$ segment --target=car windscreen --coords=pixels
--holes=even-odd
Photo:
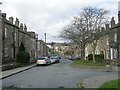
[[[50,57],[50,59],[57,59],[57,57]]]
[[[54,59],[54,57],[50,57],[50,59]]]

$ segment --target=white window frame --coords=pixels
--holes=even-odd
[[[14,34],[14,41],[16,41],[17,40],[16,31]]]
[[[114,49],[114,59],[117,59],[118,57],[118,53],[117,49]]]
[[[117,42],[117,33],[115,33],[114,36],[114,42]]]
[[[113,48],[110,48],[110,56],[112,60],[114,58],[113,53]]]
[[[8,47],[5,47],[4,50],[4,54],[5,52],[4,57],[8,57]]]
[[[7,28],[5,28],[4,37],[7,38]]]

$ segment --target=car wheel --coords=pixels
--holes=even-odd
[[[49,64],[47,61],[46,65],[48,66]]]
[[[56,62],[59,63],[59,60]]]

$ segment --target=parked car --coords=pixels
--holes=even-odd
[[[59,57],[55,56],[51,56],[50,59],[51,63],[59,63],[60,61]]]
[[[81,60],[81,58],[79,57],[70,56],[68,59],[73,61],[76,60]]]
[[[68,59],[70,60],[74,60],[76,58],[72,56],[69,56]]]
[[[37,57],[37,62],[36,60],[37,66],[40,65],[50,65],[51,63],[50,59],[47,57]]]
[[[82,59],[78,56],[79,57],[75,57],[75,60],[80,60]]]

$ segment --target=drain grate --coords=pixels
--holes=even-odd
[[[60,86],[57,88],[64,88],[64,86]]]

